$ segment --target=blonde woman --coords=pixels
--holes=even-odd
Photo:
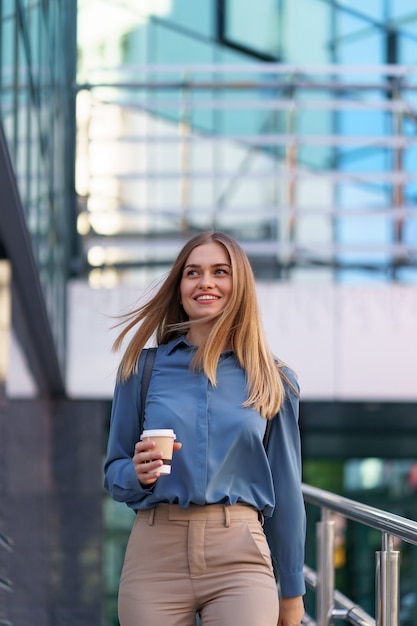
[[[120,363],[113,402],[104,484],[115,500],[124,502],[137,513],[127,547],[119,588],[119,618],[121,626],[194,626],[197,612],[204,626],[298,626],[303,618],[305,514],[301,488],[301,463],[298,421],[298,386],[292,371],[275,361],[265,340],[259,313],[253,274],[246,254],[234,239],[221,232],[198,234],[185,244],[164,282],[149,301],[126,317],[124,328],[114,344],[119,349],[127,333],[137,327]],[[153,441],[140,441],[139,423],[140,385],[144,364],[145,345],[152,336],[156,338],[157,350],[145,404],[145,428],[173,428],[177,436],[170,475],[159,474],[162,461]],[[267,421],[272,419],[268,447],[264,447],[263,440]]]

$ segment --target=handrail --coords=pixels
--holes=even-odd
[[[191,63],[179,64],[136,64],[96,67],[92,71],[113,73],[122,71],[131,72],[137,74],[155,74],[160,73],[169,74],[176,73],[187,74],[191,72],[208,73],[224,73],[228,72],[239,73],[264,73],[269,74],[273,73],[294,75],[303,74],[311,75],[318,74],[342,75],[357,74],[367,74],[383,76],[411,77],[417,73],[417,65],[378,64],[362,65],[328,64],[306,65],[298,65],[279,63],[255,63],[223,64],[203,63],[196,65]]]
[[[356,626],[375,626],[375,620],[359,606],[339,591],[335,590],[334,597],[335,604],[341,607],[344,612],[341,617],[348,620],[348,621]],[[306,565],[304,565],[304,575],[307,586],[314,591],[317,587],[317,573]]]
[[[321,508],[322,519],[317,524],[317,573],[306,565],[304,567],[304,575],[307,586],[316,591],[317,599],[317,626],[330,626],[335,619],[342,619],[356,626],[399,626],[399,595],[400,569],[399,551],[394,549],[394,536],[410,544],[417,545],[417,522],[303,483],[304,501]],[[331,518],[331,512],[340,514],[346,518],[380,531],[382,535],[381,550],[376,552],[375,598],[376,618],[369,616],[363,609],[334,588],[334,569],[335,523]],[[304,623],[308,626],[315,626],[315,622],[307,615]]]
[[[124,150],[151,155],[158,146],[167,151],[165,159],[141,158],[129,159],[112,169],[101,162],[89,168],[88,175],[81,178],[80,190],[91,199],[82,206],[82,217],[89,233],[84,250],[91,267],[89,251],[93,245],[103,248],[102,269],[143,266],[142,256],[131,249],[125,257],[127,238],[138,235],[136,228],[150,240],[155,236],[183,235],[194,228],[231,228],[244,241],[253,224],[261,260],[271,254],[267,244],[272,241],[274,258],[280,267],[320,267],[348,269],[352,267],[349,256],[360,260],[354,266],[378,271],[389,269],[393,278],[399,268],[415,264],[415,249],[407,242],[404,206],[413,202],[413,184],[417,176],[409,165],[417,140],[408,123],[417,124],[417,113],[412,95],[417,89],[417,70],[414,66],[382,65],[289,65],[269,63],[224,64],[126,65],[91,69],[73,88],[79,96],[82,123],[79,130],[86,157],[96,158],[90,146],[109,142]],[[392,242],[381,236],[381,250],[372,250],[374,239],[365,241],[362,250],[345,249],[340,241],[334,243],[332,198],[342,198],[345,184],[370,189],[368,212],[374,223],[379,223],[381,208],[386,212],[386,219],[396,223]],[[175,199],[179,206],[174,222],[168,222],[164,207],[159,202],[155,209],[146,204],[147,224],[145,231],[139,214],[144,205],[126,193],[133,213],[125,220],[121,199],[102,198],[95,181],[110,177],[127,190],[132,182],[147,187],[151,198],[157,184],[161,189],[161,198]],[[348,124],[342,133],[337,122],[341,111],[347,111],[355,121],[363,110],[367,115],[377,113],[384,125],[367,124],[353,135]],[[112,116],[117,110],[130,121],[123,127],[90,123],[103,111]],[[359,158],[383,150],[385,158],[365,166]],[[361,216],[355,208],[335,217],[356,221]],[[328,214],[324,221],[312,208],[313,198]],[[241,204],[246,198],[252,205],[242,221]],[[200,192],[201,182],[210,187],[210,195]],[[91,211],[89,205],[106,210],[106,215]],[[158,229],[153,231],[153,217],[161,220]],[[114,223],[108,233],[113,214],[122,217]],[[285,204],[290,208],[291,216],[283,215]],[[383,252],[384,267],[375,253]],[[174,182],[176,186],[175,196],[169,190]],[[305,218],[309,220],[311,227],[299,222]],[[218,111],[220,115],[207,115],[207,111]],[[234,221],[236,208],[239,212],[238,223]],[[373,232],[366,223],[364,232]],[[233,116],[235,110],[246,117]],[[297,246],[287,251],[287,244]],[[172,257],[164,254],[164,262]],[[105,249],[112,246],[112,255]],[[224,153],[228,158],[216,158]]]
[[[394,535],[411,544],[417,545],[417,522],[400,516],[341,496],[309,485],[303,484],[303,492],[305,501],[318,506],[327,508],[333,511],[340,513],[350,519],[386,533]]]

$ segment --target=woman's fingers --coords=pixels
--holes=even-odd
[[[137,477],[139,481],[142,485],[149,485],[154,483],[159,476],[158,469],[163,464],[161,459],[162,453],[155,449],[155,442],[151,441],[136,442],[134,455],[132,459]]]
[[[145,486],[151,485],[159,478],[160,474],[157,469],[163,465],[162,458],[162,453],[155,449],[155,442],[151,440],[144,441],[136,442],[134,455],[132,459],[137,477],[140,483]],[[182,447],[182,443],[178,442],[174,442],[174,451],[178,450]]]

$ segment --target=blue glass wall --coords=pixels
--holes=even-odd
[[[21,0],[0,0],[0,113],[28,230],[59,358],[64,371],[66,279],[69,273],[69,260],[75,247],[73,172],[74,164],[75,120],[74,82],[76,62],[76,0],[27,1]]]
[[[399,0],[373,0],[369,3],[326,0],[262,0],[254,4],[248,0],[206,0],[191,5],[184,0],[166,0],[146,9],[128,4],[123,7],[124,19],[119,27],[97,35],[95,42],[87,28],[80,42],[79,82],[98,83],[103,80],[143,81],[174,80],[172,72],[142,75],[138,68],[148,65],[173,65],[212,64],[220,69],[218,73],[175,75],[176,80],[222,80],[222,66],[234,64],[241,65],[270,61],[299,66],[337,64],[344,66],[403,65],[413,67],[417,59],[417,14],[411,2]],[[335,280],[355,282],[397,280],[416,282],[415,258],[408,266],[400,258],[400,266],[396,268],[395,245],[410,245],[417,229],[415,214],[416,185],[409,179],[403,186],[386,180],[385,175],[401,167],[401,172],[412,174],[416,169],[416,148],[410,145],[403,152],[375,143],[353,146],[305,145],[301,142],[297,149],[297,166],[319,172],[335,170],[346,176],[333,186],[333,206],[351,214],[336,215],[329,227],[331,240],[338,250],[332,261]],[[300,106],[289,127],[289,116],[281,111],[262,108],[189,108],[186,121],[193,130],[212,134],[263,135],[293,132],[297,135],[332,135],[346,138],[370,135],[384,138],[395,134],[410,138],[415,134],[416,119],[413,114],[396,116],[383,105],[397,96],[394,81],[389,83],[386,76],[352,72],[344,76],[307,76],[307,81],[357,84],[357,89],[336,92],[329,89],[292,91],[284,88],[249,90],[195,90],[189,97],[194,101],[212,99],[241,102],[255,97],[264,99],[293,97],[302,104],[313,100],[348,99],[380,103],[380,110],[338,108],[334,110]],[[149,110],[157,99],[177,99],[179,106],[151,111],[155,117],[178,123],[184,94],[182,89],[115,89],[106,92],[97,88],[94,93],[113,103]],[[277,80],[277,75],[258,74],[252,70],[234,73],[229,69],[226,80],[246,82]],[[276,157],[277,163],[285,161],[285,147],[264,148],[260,150]],[[394,206],[409,212],[401,223],[388,212]],[[415,91],[404,91],[410,106],[415,107]],[[268,229],[261,223],[252,231],[264,236]],[[370,210],[369,220],[359,215],[356,209]],[[220,195],[221,185],[213,192],[216,181],[212,179],[212,197]],[[88,2],[81,2],[80,23]],[[268,235],[273,241],[278,229],[271,228]],[[370,179],[357,181],[357,172]],[[376,86],[374,90],[365,87],[370,81]],[[103,2],[103,6],[114,7],[113,2]],[[385,215],[376,214],[381,209],[386,211]]]

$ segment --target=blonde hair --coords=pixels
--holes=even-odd
[[[279,411],[285,396],[284,380],[292,386],[282,370],[284,364],[275,361],[266,343],[258,306],[254,276],[247,255],[234,239],[222,232],[208,232],[194,236],[184,245],[167,276],[155,294],[145,304],[122,316],[121,325],[127,320],[126,326],[114,341],[113,350],[119,349],[127,333],[138,324],[141,323],[129,343],[120,363],[118,371],[118,381],[125,381],[132,373],[137,371],[139,355],[147,342],[155,333],[157,345],[164,344],[184,333],[191,325],[180,301],[180,285],[184,266],[192,250],[201,245],[215,242],[224,246],[230,258],[232,278],[232,291],[230,299],[222,313],[216,318],[208,337],[198,348],[191,364],[192,369],[202,369],[212,384],[216,386],[216,371],[221,352],[228,346],[234,351],[241,366],[246,372],[248,397],[243,406],[256,408],[263,417],[270,419]]]

